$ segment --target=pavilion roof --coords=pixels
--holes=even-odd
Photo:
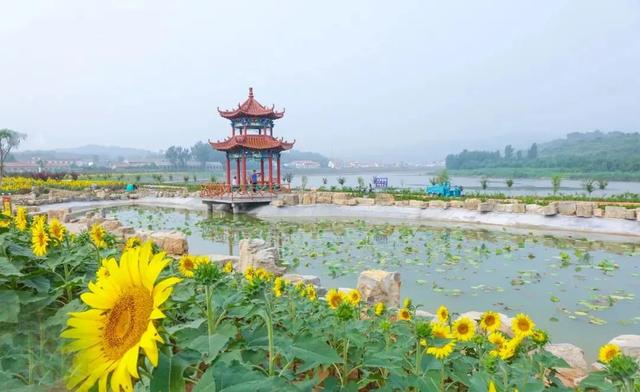
[[[237,135],[229,137],[223,141],[209,142],[214,149],[222,151],[229,151],[239,147],[257,150],[267,150],[271,149],[283,151],[284,150],[288,150],[292,148],[295,142],[285,142],[282,138],[278,139],[268,135],[258,135],[251,134],[247,135]]]
[[[249,96],[242,104],[238,104],[237,108],[229,110],[222,110],[218,109],[219,114],[223,117],[229,119],[233,119],[241,117],[266,117],[270,119],[278,119],[283,117],[285,111],[284,109],[280,112],[274,110],[274,105],[269,108],[262,105],[254,98],[253,90],[250,86],[249,91]]]

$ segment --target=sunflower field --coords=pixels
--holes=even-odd
[[[0,193],[23,194],[31,192],[33,188],[50,189],[79,190],[83,190],[95,185],[99,188],[106,189],[123,189],[125,185],[123,181],[101,180],[90,180],[56,179],[55,178],[41,179],[26,177],[9,176],[3,178],[0,188]]]
[[[202,256],[168,257],[150,243],[141,243],[134,237],[122,243],[97,225],[78,235],[69,234],[61,222],[41,216],[30,217],[20,207],[14,216],[0,215],[0,381],[3,391],[23,390],[134,391],[373,391],[565,391],[553,368],[569,367],[566,363],[543,349],[549,338],[526,314],[518,314],[507,329],[496,312],[486,311],[478,322],[452,313],[445,306],[439,308],[433,320],[418,318],[412,301],[406,298],[399,309],[388,309],[383,303],[365,304],[357,290],[329,289],[324,298],[319,298],[316,286],[302,283],[292,284],[261,269],[238,272],[230,262],[219,265]],[[604,345],[599,352],[603,370],[591,374],[582,384],[582,390],[638,391],[638,364],[614,345]]]

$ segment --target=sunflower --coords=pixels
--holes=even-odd
[[[493,381],[491,380],[489,383],[488,388],[488,392],[497,392],[497,390]]]
[[[138,367],[140,349],[142,348],[152,366],[158,366],[158,353],[157,342],[163,342],[156,329],[153,321],[166,317],[159,308],[170,296],[174,285],[179,282],[180,278],[172,277],[155,283],[162,271],[170,261],[163,252],[153,256],[151,243],[146,243],[142,247],[128,250],[122,254],[119,263],[106,263],[110,275],[99,284],[88,283],[89,291],[81,295],[81,300],[91,308],[82,312],[69,313],[68,328],[62,332],[61,337],[74,340],[66,345],[66,351],[75,352],[70,372],[66,380],[67,388],[87,391],[98,381],[99,391],[106,391],[108,383],[113,391],[133,391],[132,381],[139,378]]]
[[[452,329],[453,331],[453,336],[457,339],[461,341],[467,341],[473,338],[475,334],[475,322],[470,319],[466,317],[462,317],[454,322]]]
[[[192,278],[196,269],[201,262],[197,257],[190,255],[184,255],[179,259],[178,264],[178,269],[182,275],[188,278]]]
[[[432,355],[438,359],[443,359],[448,357],[452,353],[454,349],[456,344],[456,340],[452,340],[441,346],[432,346],[427,348],[426,353]]]
[[[105,248],[107,245],[106,240],[105,242],[106,230],[99,224],[95,224],[91,226],[89,234],[92,243],[98,248]]]
[[[255,270],[253,267],[249,267],[245,269],[244,274],[243,274],[245,278],[249,283],[253,283],[255,276],[256,278]]]
[[[452,335],[450,328],[448,325],[435,322],[431,322],[431,333],[433,337],[441,339],[447,339],[451,337]]]
[[[49,232],[52,238],[60,242],[63,241],[64,237],[66,233],[66,228],[59,220],[54,218],[50,221],[49,228]]]
[[[308,284],[305,289],[305,294],[306,298],[310,301],[315,301],[317,298],[317,293],[314,285],[310,284]]]
[[[264,281],[267,281],[272,279],[273,278],[273,274],[272,274],[265,269],[263,268],[258,268],[257,270],[256,268],[255,274],[258,278]]]
[[[385,304],[382,302],[378,302],[374,307],[374,313],[378,316],[380,316],[385,312],[386,308]]]
[[[493,332],[500,328],[501,324],[501,320],[497,312],[488,311],[483,313],[480,319],[480,325],[481,329],[489,332]]]
[[[616,357],[621,354],[621,350],[618,345],[609,343],[602,346],[599,350],[598,360],[606,365],[608,363]]]
[[[32,229],[32,250],[34,255],[39,257],[46,256],[50,239],[46,231],[44,224],[39,223],[34,225]]]
[[[547,332],[539,329],[534,329],[532,336],[533,341],[541,346],[546,344],[549,340],[549,336],[548,336]]]
[[[282,278],[278,277],[277,276],[274,280],[273,286],[273,290],[276,297],[280,297],[283,295],[283,291],[285,287],[285,282]]]
[[[14,221],[16,227],[19,231],[23,231],[26,229],[27,225],[27,213],[25,208],[23,207],[18,207]]]
[[[488,335],[488,341],[493,344],[498,348],[502,347],[506,341],[505,337],[502,333],[498,332],[494,332]]]
[[[228,273],[232,273],[234,269],[233,267],[233,263],[230,261],[229,261],[225,263],[223,268],[223,272]]]
[[[96,283],[100,284],[106,280],[111,274],[110,271],[117,267],[117,261],[113,257],[108,259],[103,259],[99,268],[96,273]]]
[[[447,308],[443,305],[438,308],[438,309],[436,313],[437,318],[440,323],[444,323],[448,322],[449,316],[449,312]]]
[[[403,301],[403,307],[406,308],[410,308],[412,305],[412,301],[409,297],[405,297]]]
[[[421,338],[419,341],[419,345],[422,347],[426,347],[427,345],[427,340],[425,338]]]
[[[408,308],[402,308],[398,310],[397,314],[397,318],[398,320],[407,321],[411,320],[411,314]]]
[[[352,289],[354,290],[350,290],[347,294],[347,300],[350,304],[355,306],[358,305],[361,300],[361,296],[360,292],[356,289]]]
[[[138,237],[134,236],[132,236],[127,239],[124,246],[124,250],[126,250],[137,247],[141,245],[141,241]]]
[[[513,320],[511,326],[512,330],[516,336],[524,336],[522,337],[530,336],[533,332],[535,324],[527,315],[521,313],[517,315]]]
[[[514,356],[524,336],[516,336],[511,339],[505,341],[502,345],[497,351],[497,355],[504,360],[508,360]]]
[[[336,309],[342,302],[344,298],[343,294],[337,290],[335,289],[331,289],[327,292],[326,296],[326,300],[328,304],[331,309]]]

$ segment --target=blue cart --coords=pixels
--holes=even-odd
[[[448,183],[442,183],[429,186],[426,189],[426,193],[429,195],[445,197],[458,197],[462,196],[463,188],[462,186],[452,186]]]

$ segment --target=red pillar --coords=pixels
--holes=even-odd
[[[246,163],[246,154],[243,153],[242,162],[242,191],[245,192],[246,192],[247,188],[247,183],[246,178],[247,180]]]
[[[272,190],[273,188],[273,168],[272,155],[269,155],[268,162],[269,185],[269,189]]]
[[[241,184],[241,169],[240,158],[237,158],[236,161],[237,166],[236,171],[236,185],[239,187]]]
[[[279,187],[281,184],[281,166],[280,155],[278,155],[277,158],[277,183]]]
[[[261,185],[264,185],[264,160],[262,157],[260,160],[260,181]]]
[[[231,189],[231,166],[230,168],[231,163],[228,155],[227,153],[226,162],[226,178],[227,176],[226,183],[229,190],[230,191]]]

